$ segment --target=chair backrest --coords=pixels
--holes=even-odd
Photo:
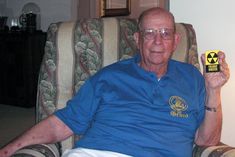
[[[87,78],[96,73],[98,70],[107,65],[117,61],[123,59],[133,56],[137,51],[133,37],[133,33],[137,30],[137,19],[115,18],[101,18],[99,19],[83,19],[71,22],[60,22],[51,24],[47,32],[47,41],[45,47],[45,52],[39,75],[38,86],[36,115],[37,121],[39,121],[51,114],[57,109],[62,108],[66,105],[67,100],[71,98],[84,82]],[[199,68],[195,31],[190,24],[184,24],[176,23],[176,31],[181,34],[181,41],[177,49],[172,57],[177,60],[190,63]],[[67,149],[63,147],[71,147],[73,139],[71,139],[63,144],[62,149]]]

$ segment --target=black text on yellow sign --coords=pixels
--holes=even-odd
[[[218,56],[218,52],[221,50],[208,50],[207,52],[206,50],[205,57],[205,62],[206,68],[206,72],[219,72],[220,70],[219,62],[218,59],[219,61]]]

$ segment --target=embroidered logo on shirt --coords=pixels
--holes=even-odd
[[[183,118],[187,118],[188,116],[188,114],[184,113],[183,112],[187,110],[188,106],[183,98],[176,96],[171,96],[169,100],[169,104],[172,110],[171,113],[170,111],[171,116]]]

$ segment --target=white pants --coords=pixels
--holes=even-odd
[[[98,150],[82,148],[74,148],[76,149],[67,150],[66,149],[62,156],[63,157],[131,157],[131,156],[115,152],[109,151]]]

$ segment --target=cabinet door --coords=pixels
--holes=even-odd
[[[0,103],[3,104],[19,106],[26,107],[30,107],[35,106],[36,102],[37,84],[39,70],[42,59],[46,37],[46,33],[9,33],[5,35],[5,40],[1,40],[0,49],[1,60],[0,64],[1,64],[0,72],[2,77],[0,79]]]
[[[27,46],[26,48],[30,55],[28,55],[28,63],[27,61],[28,67],[28,72],[25,73],[29,75],[28,76],[27,81],[29,82],[28,87],[28,91],[27,95],[28,99],[28,104],[31,106],[35,106],[36,102],[37,88],[38,78],[40,67],[44,53],[44,49],[46,38],[46,33],[37,33],[35,34],[28,35],[27,40]]]
[[[25,53],[24,49],[25,47],[25,38],[19,34],[11,34],[10,36],[8,35],[4,36],[6,37],[4,43],[3,51],[1,52],[2,60],[1,64],[4,68],[1,71],[3,77],[1,81],[1,103],[6,104],[12,104],[16,105],[20,104],[24,104],[25,102],[23,101],[25,96],[25,88],[27,88],[25,84],[26,80],[25,79],[24,73],[25,65],[25,57],[24,59]]]

